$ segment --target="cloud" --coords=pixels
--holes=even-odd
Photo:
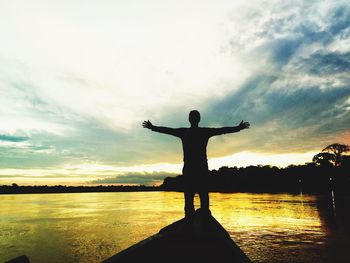
[[[53,175],[37,176],[33,175],[15,174],[0,174],[0,178],[7,178],[5,179],[14,178],[29,178],[38,179],[59,178],[65,178],[65,179],[74,177],[75,176],[69,175],[63,175],[59,174],[57,175]]]
[[[8,135],[0,134],[0,141],[13,142],[21,142],[29,140],[29,138],[27,137],[20,136],[16,136]]]
[[[350,7],[348,3],[344,2],[339,4],[335,4],[335,6],[332,11],[331,9],[330,16],[330,20],[331,22],[329,23],[328,30],[333,34],[338,34],[348,29],[350,24]]]
[[[310,74],[318,75],[322,75],[327,74],[327,75],[341,73],[350,73],[350,52],[334,52],[316,51],[310,55],[310,57],[303,59],[299,60],[299,70],[306,72]]]
[[[99,184],[131,184],[150,185],[154,185],[158,184],[162,182],[164,178],[169,177],[173,177],[177,175],[178,174],[173,173],[165,172],[160,171],[162,172],[130,172],[119,175],[115,177],[94,180],[92,183]]]

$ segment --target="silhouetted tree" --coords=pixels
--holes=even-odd
[[[334,155],[334,162],[335,166],[340,166],[343,158],[343,154],[347,152],[350,152],[350,146],[342,144],[334,143],[336,144],[332,144],[323,149],[322,152],[327,153]]]
[[[323,167],[330,167],[335,165],[335,158],[334,154],[326,152],[322,152],[315,155],[312,160],[316,165]]]
[[[343,156],[341,164],[341,167],[345,169],[349,169],[350,167],[350,156]]]

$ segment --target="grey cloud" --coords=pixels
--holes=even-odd
[[[282,66],[286,64],[294,54],[298,48],[302,45],[303,42],[301,38],[283,38],[285,39],[274,40],[276,41],[271,41],[268,45],[268,49],[271,50],[270,58],[276,63],[276,66]]]
[[[16,136],[8,135],[0,134],[0,141],[17,142],[21,142],[29,140],[29,137],[20,136]]]
[[[309,58],[301,59],[299,62],[299,69],[309,73],[318,75],[323,74],[332,74],[339,73],[350,72],[350,52],[341,53],[339,52],[331,52],[319,51],[312,54]]]
[[[350,115],[348,111],[347,101],[350,97],[350,86],[343,86],[333,87],[331,83],[322,87],[315,85],[309,86],[301,82],[281,81],[284,77],[262,75],[249,78],[238,90],[227,95],[224,99],[214,102],[201,111],[202,117],[201,126],[220,126],[237,125],[241,119],[251,122],[252,126],[249,131],[218,139],[219,144],[215,146],[221,148],[230,147],[231,153],[244,150],[259,151],[277,151],[284,152],[293,151],[312,150],[326,138],[334,137],[348,129]],[[175,116],[168,115],[163,119],[175,126],[179,123],[179,115]],[[181,117],[185,123],[187,112],[182,112]],[[227,154],[228,151],[219,149],[214,151]],[[225,143],[220,145],[220,140]],[[229,140],[229,144],[223,145]]]
[[[161,181],[165,178],[171,176],[176,176],[177,174],[165,172],[154,172],[150,173],[146,172],[142,173],[138,172],[128,172],[130,173],[125,173],[121,175],[116,176],[116,177],[100,179],[92,181],[92,183],[101,184],[134,184],[149,185],[153,185],[160,182]]]
[[[288,62],[298,50],[299,48],[311,45],[317,43],[322,47],[327,48],[334,40],[349,38],[350,34],[350,5],[341,3],[330,5],[329,9],[324,17],[317,17],[314,12],[318,10],[319,2],[311,2],[301,5],[294,9],[290,9],[292,14],[285,13],[284,4],[281,4],[276,7],[275,19],[269,19],[263,23],[261,28],[255,36],[256,39],[261,39],[265,40],[263,45],[257,48],[270,54],[271,62],[278,66],[282,66]]]
[[[300,86],[300,84],[293,86],[286,85],[276,87],[275,83],[280,79],[267,76],[259,76],[251,79],[246,82],[239,91],[233,93],[225,99],[212,105],[203,115],[209,117],[212,121],[219,119],[222,124],[242,119],[250,121],[252,126],[249,136],[249,140],[242,140],[242,147],[247,147],[253,150],[271,150],[270,146],[273,144],[277,149],[286,149],[293,146],[298,146],[302,147],[309,144],[310,148],[314,142],[315,138],[321,140],[326,136],[333,136],[348,129],[350,116],[347,106],[347,101],[350,97],[350,86],[322,89],[317,86]],[[260,140],[263,136],[264,140]]]
[[[350,26],[350,6],[348,5],[342,4],[333,9],[330,15],[330,21],[331,19],[330,25],[328,29],[332,34],[337,34],[341,33]]]

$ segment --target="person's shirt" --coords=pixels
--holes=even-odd
[[[209,138],[213,136],[229,133],[236,132],[240,130],[238,127],[209,128],[202,127],[188,128],[171,128],[165,127],[153,126],[152,129],[153,131],[167,134],[175,136],[181,139],[183,148],[183,154],[184,168],[196,169],[201,168],[208,169],[207,160],[207,152],[206,150]]]

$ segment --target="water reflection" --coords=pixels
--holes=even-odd
[[[224,202],[217,203],[215,208],[218,212],[217,218],[226,228],[234,239],[242,248],[254,262],[317,262],[315,257],[306,259],[303,251],[312,247],[321,250],[326,235],[323,231],[317,209],[315,205],[317,197],[308,195],[295,195],[247,194],[228,194]],[[215,194],[221,196],[225,194]]]
[[[0,219],[0,262],[22,254],[28,255],[32,262],[98,262],[107,257],[158,231],[162,227],[181,217],[183,212],[181,204],[182,200],[180,194],[168,199],[166,195],[155,193],[82,193],[80,194],[54,194],[12,195],[0,196],[0,208],[2,212]]]
[[[322,227],[324,232],[327,233],[327,237],[324,250],[322,252],[323,258],[323,262],[350,262],[349,252],[350,242],[350,224],[349,226],[350,218],[349,203],[350,199],[348,195],[345,195],[332,191],[327,195],[320,196],[317,200],[317,206],[320,218],[322,222]]]
[[[135,193],[97,193],[22,195],[0,195],[0,208],[2,212],[0,219],[0,262],[25,253],[34,262],[97,262],[156,232],[162,227],[182,217],[183,213],[183,198],[181,193],[161,192],[139,192]],[[336,254],[339,262],[350,262],[349,258],[340,250],[347,245],[348,234],[345,222],[339,219],[345,216],[344,208],[346,197],[338,197],[336,193],[321,197],[303,194],[298,195],[280,194],[229,194],[211,193],[212,213],[254,262],[326,262]],[[194,201],[198,206],[198,198]]]

